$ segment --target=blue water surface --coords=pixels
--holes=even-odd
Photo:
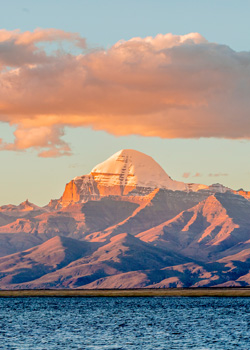
[[[96,298],[48,298],[34,297],[32,298],[0,298],[0,349],[34,350],[63,349],[105,350],[140,349],[147,350],[158,349],[197,349],[201,350],[210,349],[250,349],[250,298],[179,298],[175,297],[135,298]]]

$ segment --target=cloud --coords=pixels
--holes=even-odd
[[[197,172],[194,174],[193,175],[189,172],[184,172],[182,176],[183,178],[198,177],[202,177],[202,174],[198,172]]]
[[[19,69],[24,66],[30,67],[32,69],[33,65],[37,64],[41,64],[45,65],[56,61],[59,58],[48,55],[45,50],[37,44],[44,43],[52,43],[66,41],[73,42],[77,46],[81,48],[86,48],[86,41],[76,33],[70,33],[56,29],[37,29],[32,32],[27,31],[22,33],[18,30],[10,31],[3,29],[0,32],[0,68],[11,67],[15,67]]]
[[[202,177],[202,174],[198,172],[194,174],[193,177]]]
[[[4,143],[0,138],[0,150],[8,150],[19,151],[25,150],[30,148],[34,148],[38,150],[46,149],[38,154],[41,157],[57,157],[65,155],[72,155],[69,146],[60,138],[64,135],[64,131],[60,128],[54,126],[50,127],[46,127],[40,126],[41,127],[25,128],[18,128],[14,133],[15,139],[13,143]]]
[[[189,178],[191,175],[191,173],[189,172],[184,172],[182,176],[184,178]]]
[[[100,49],[75,55],[62,51],[48,52],[40,45],[55,44],[65,40],[82,49],[86,49],[86,41],[77,34],[54,29],[38,29],[33,32],[8,31],[0,30],[0,121],[16,126],[14,145],[2,142],[2,149],[22,150],[30,148],[37,149],[41,156],[70,154],[69,146],[61,139],[64,127],[91,127],[96,130],[104,130],[114,135],[128,135],[133,134],[151,137],[172,138],[190,138],[211,137],[237,139],[250,139],[250,101],[249,97],[250,85],[250,52],[235,52],[227,46],[209,42],[198,33],[192,33],[181,36],[169,34],[143,38],[133,38],[127,41],[120,41],[107,50]],[[29,135],[35,135],[37,128],[43,128],[38,139]],[[47,144],[43,135],[49,138]]]
[[[226,173],[211,173],[207,176],[212,177],[224,177],[229,175]]]

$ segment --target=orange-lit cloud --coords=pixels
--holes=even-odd
[[[202,174],[198,172],[197,172],[194,174],[193,175],[189,172],[184,172],[182,176],[183,178],[198,177],[202,177]]]
[[[0,150],[12,150],[17,151],[24,150],[30,148],[34,148],[40,151],[39,156],[42,157],[57,157],[61,155],[70,155],[71,153],[69,146],[64,142],[61,138],[64,134],[63,130],[57,127],[51,126],[52,127],[43,126],[38,127],[18,128],[14,133],[15,139],[14,143],[9,144],[1,142],[2,141],[0,138]],[[46,149],[42,152],[41,149]]]
[[[250,138],[250,101],[249,97],[250,85],[250,52],[236,52],[226,46],[207,42],[200,34],[196,33],[180,36],[169,34],[118,42],[108,50],[99,49],[91,52],[74,55],[61,51],[50,53],[46,51],[46,43],[55,43],[66,40],[79,48],[85,49],[85,40],[77,34],[53,29],[44,30],[40,29],[33,32],[0,31],[0,121],[16,126],[14,144],[1,143],[1,149],[23,150],[31,147],[39,150],[41,156],[56,156],[70,154],[69,146],[61,139],[64,127],[84,127],[89,126],[96,130],[104,130],[115,135],[126,135],[133,134],[166,138],[198,138],[202,137],[241,138]]]
[[[73,42],[77,46],[81,48],[86,48],[86,41],[76,33],[69,33],[61,30],[53,29],[37,29],[33,32],[26,31],[22,33],[18,30],[10,31],[3,29],[0,32],[0,68],[13,67],[19,68],[25,65],[30,65],[31,69],[33,64],[45,64],[50,62],[56,58],[46,54],[46,51],[36,44],[43,43],[51,43],[65,41]]]
[[[194,174],[193,177],[202,177],[202,174],[198,172]]]

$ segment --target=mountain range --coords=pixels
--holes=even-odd
[[[218,183],[211,186],[174,181],[151,157],[134,150],[121,150],[102,163],[95,166],[89,174],[77,177],[67,184],[61,198],[50,201],[48,205],[40,207],[27,200],[16,206],[11,204],[0,207],[0,289],[75,288],[97,289],[122,288],[152,288],[246,286],[250,284],[250,193],[241,189],[236,191]]]

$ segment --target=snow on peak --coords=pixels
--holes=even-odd
[[[130,149],[125,149],[119,151],[103,162],[97,165],[92,169],[91,173],[94,177],[105,185],[110,186],[115,184],[123,186],[135,186],[156,188],[156,187],[172,189],[173,190],[186,190],[186,184],[172,180],[158,163],[151,157],[141,152]]]
[[[129,193],[138,187],[153,189],[158,188],[191,192],[203,190],[213,193],[231,191],[230,189],[219,184],[215,184],[210,186],[201,184],[179,182],[171,179],[161,166],[151,157],[141,152],[131,149],[123,149],[114,154],[103,162],[95,166],[88,175],[85,175],[74,178],[73,180],[77,188],[81,188],[81,192],[91,193],[95,195],[102,192],[102,195],[106,195],[124,193]],[[68,189],[71,194],[72,189],[70,184]],[[118,187],[121,191],[117,192]]]

